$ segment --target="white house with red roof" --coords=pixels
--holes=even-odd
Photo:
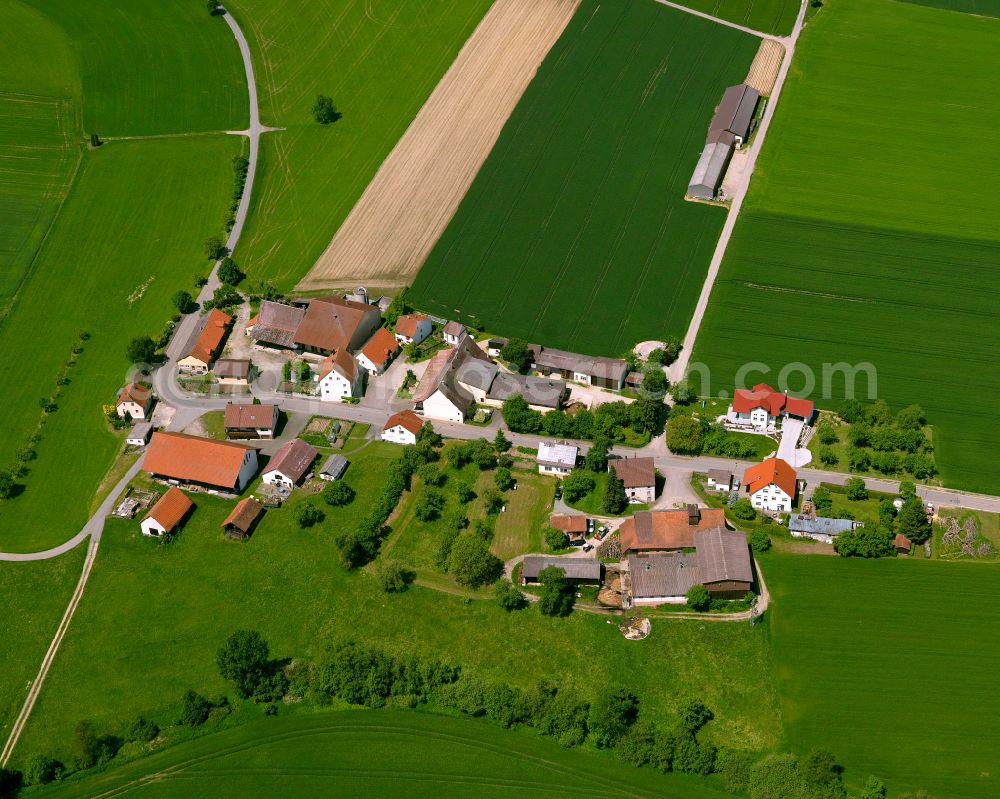
[[[341,401],[347,397],[358,396],[363,372],[355,358],[345,350],[339,350],[333,355],[328,356],[321,361],[317,377],[320,399],[327,401]]]
[[[736,389],[727,417],[729,423],[738,427],[748,427],[758,432],[774,432],[780,420],[789,416],[797,418],[807,423],[811,420],[815,409],[811,400],[796,398],[775,390],[765,383],[755,385],[752,389]]]
[[[382,374],[399,352],[399,344],[397,340],[385,327],[381,327],[364,346],[357,356],[358,364],[373,377],[377,376]]]
[[[427,317],[420,314],[408,314],[398,317],[394,328],[396,340],[402,344],[419,344],[432,333],[432,321]]]
[[[177,487],[172,486],[161,497],[142,520],[140,526],[143,535],[157,537],[168,535],[174,531],[188,514],[194,506],[190,499]]]
[[[390,416],[385,425],[381,434],[382,440],[394,443],[411,445],[415,444],[423,423],[420,417],[411,410],[405,410]]]
[[[791,511],[797,491],[798,482],[795,470],[784,459],[773,457],[747,468],[743,477],[743,484],[754,508],[773,513]]]

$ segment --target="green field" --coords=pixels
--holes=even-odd
[[[831,0],[803,34],[792,70],[701,329],[693,358],[712,367],[712,392],[731,391],[734,372],[748,359],[765,361],[770,369],[751,378],[774,380],[785,363],[804,362],[813,368],[817,383],[812,395],[822,406],[835,407],[845,394],[843,377],[834,378],[829,396],[822,396],[822,363],[871,363],[877,368],[877,395],[897,408],[919,402],[935,428],[935,459],[945,484],[970,490],[1000,492],[1000,463],[980,455],[1000,446],[1000,429],[994,424],[996,395],[1000,389],[997,267],[1000,262],[1000,195],[973,190],[1000,177],[1000,161],[982,157],[981,131],[1000,123],[1000,105],[982,76],[1000,73],[995,21],[884,0]],[[864,375],[855,388],[862,400],[869,395]],[[794,376],[790,388],[802,389],[801,378]],[[912,114],[916,105],[925,105],[928,113]],[[747,354],[745,341],[754,340],[753,354]]]
[[[582,352],[618,355],[638,341],[686,329],[726,212],[682,199],[702,148],[712,112],[725,86],[742,81],[759,42],[756,38],[652,2],[608,4],[585,0],[530,84],[453,219],[417,277],[410,298],[415,305],[448,316],[476,317],[488,329]]]
[[[203,3],[154,0],[110,0],[98,5],[68,0],[22,0],[23,5],[36,9],[73,42],[75,68],[83,85],[82,131],[106,137],[246,129],[248,122],[248,98],[243,66],[235,39],[222,17],[210,18]]]
[[[305,4],[262,0],[235,0],[227,4],[243,28],[252,48],[263,123],[285,129],[264,137],[250,215],[236,258],[253,279],[267,279],[288,290],[310,269],[491,4],[488,0],[443,0],[431,4],[420,0],[369,0],[365,3],[325,0]],[[326,128],[314,122],[309,110],[319,92],[332,97],[343,118]]]
[[[49,645],[80,575],[86,545],[80,545],[70,552],[50,560],[30,562],[0,562],[0,606],[4,609],[3,618],[0,622],[0,640],[5,641],[0,653],[0,721],[0,739],[5,741]]]
[[[932,796],[965,799],[993,797],[1000,793],[1000,699],[992,680],[1000,645],[993,631],[1000,622],[1000,612],[994,599],[1000,579],[996,566],[901,559],[865,560],[773,554],[760,560],[775,605],[772,622],[775,670],[788,742],[799,752],[822,745],[835,753],[846,768],[847,783],[858,785],[872,772],[885,780],[894,796],[904,790],[926,789]]]
[[[717,715],[708,732],[718,740],[756,750],[776,745],[781,733],[776,698],[771,687],[768,625],[694,623],[658,625],[643,643],[629,642],[601,616],[578,612],[563,620],[544,617],[534,608],[507,614],[490,599],[466,602],[462,598],[415,585],[402,595],[384,595],[369,569],[348,573],[341,569],[332,533],[356,522],[358,510],[369,504],[398,448],[378,442],[357,453],[344,479],[359,492],[350,506],[333,510],[320,501],[328,519],[317,528],[298,530],[288,507],[269,511],[248,543],[225,541],[218,527],[232,503],[204,495],[195,496],[196,511],[179,536],[167,546],[141,537],[137,523],[109,519],[88,587],[14,758],[19,760],[39,750],[67,757],[74,727],[82,718],[92,719],[99,730],[114,732],[127,719],[142,712],[167,725],[183,691],[193,687],[211,697],[228,691],[215,669],[214,654],[221,641],[237,627],[261,629],[277,657],[316,657],[328,642],[349,638],[386,647],[387,651],[430,656],[461,665],[469,673],[526,687],[543,678],[586,692],[609,681],[633,686],[652,718],[673,710],[684,695],[701,695]],[[515,641],[531,641],[531,657],[527,657]],[[719,671],[740,676],[738,680],[719,681]]]
[[[569,751],[529,733],[499,729],[484,722],[412,712],[386,710],[325,713],[266,720],[199,738],[111,771],[42,790],[37,796],[86,797],[121,791],[144,797],[243,797],[247,795],[295,797],[335,796],[342,797],[400,796],[415,797],[508,797],[513,792],[537,792],[550,797],[663,797],[667,799],[722,799],[730,795],[699,779],[632,768],[606,757]]]
[[[760,31],[780,35],[787,35],[791,32],[800,5],[799,0],[682,0],[681,4]]]
[[[1000,0],[903,0],[901,1],[982,16],[1000,17]]]
[[[124,346],[131,335],[159,333],[172,309],[168,298],[179,288],[191,288],[192,274],[203,269],[202,241],[219,230],[232,187],[231,161],[242,142],[223,135],[144,140],[142,135],[199,132],[245,127],[247,116],[246,88],[238,48],[223,18],[210,18],[202,6],[170,5],[147,0],[137,3],[110,3],[100,8],[67,0],[28,3],[0,0],[2,14],[0,83],[0,211],[6,224],[0,226],[0,309],[10,309],[0,323],[0,365],[6,401],[5,423],[0,428],[0,468],[6,469],[40,420],[39,400],[54,395],[57,380],[81,329],[92,334],[59,392],[57,412],[48,416],[18,498],[0,503],[0,550],[37,550],[60,542],[77,532],[89,513],[94,493],[121,440],[109,433],[100,411],[126,379]],[[110,141],[94,151],[82,147],[88,132],[141,137],[131,141]]]

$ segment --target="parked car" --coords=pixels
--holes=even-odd
[[[557,486],[555,490],[555,499],[557,500],[561,500],[562,498],[562,493],[561,486]]]
[[[587,518],[587,533],[593,533],[595,526],[595,522],[593,519]]]
[[[584,545],[582,549],[584,552],[588,552],[592,550],[593,550],[593,545],[592,545],[588,543]]]

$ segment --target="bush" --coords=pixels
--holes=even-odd
[[[269,646],[260,633],[254,630],[237,630],[229,636],[225,643],[217,650],[216,662],[221,676],[234,684],[238,695],[242,698],[248,698],[256,692],[260,684],[269,674]]]
[[[496,584],[495,595],[499,606],[508,612],[522,608],[526,604],[524,595],[521,592],[510,580],[502,579]]]
[[[494,483],[499,491],[508,491],[514,484],[514,479],[509,468],[503,467],[498,467],[494,476]]]
[[[736,518],[746,521],[752,520],[757,517],[757,512],[748,498],[744,497],[737,500],[731,507],[731,511]]]
[[[228,256],[222,259],[217,272],[220,281],[224,284],[236,286],[246,277],[232,258]]]
[[[60,762],[44,754],[34,754],[27,759],[22,770],[24,782],[28,785],[41,785],[50,783],[57,779],[61,778],[63,767]]]
[[[172,295],[172,303],[179,313],[186,314],[195,310],[196,305],[190,293],[183,290],[179,290]]]
[[[177,721],[178,724],[192,727],[199,726],[207,720],[212,707],[211,703],[204,697],[192,690],[188,690],[183,696],[181,713]]]
[[[574,602],[574,587],[566,578],[564,569],[552,565],[539,571],[538,579],[542,586],[538,604],[540,610],[543,614],[551,616],[566,616],[571,612]]]
[[[554,550],[558,550],[564,548],[567,544],[567,535],[562,531],[551,527],[546,529],[544,536],[545,542],[549,549]]]
[[[341,115],[337,110],[333,102],[332,98],[324,95],[318,95],[316,100],[312,108],[312,113],[314,118],[319,124],[326,125],[330,124],[340,119]]]
[[[745,792],[749,783],[754,757],[748,752],[726,748],[717,751],[716,762],[716,769],[722,776],[725,789],[731,794],[741,794]]]
[[[157,358],[155,341],[149,336],[140,336],[130,340],[126,348],[126,357],[132,363],[154,363]]]
[[[817,431],[817,437],[822,444],[828,445],[836,443],[838,439],[837,433],[834,427],[829,424],[825,423],[818,426]]]
[[[160,731],[159,727],[152,721],[140,715],[128,724],[125,731],[125,737],[128,742],[148,743],[154,740],[158,735]]]
[[[335,507],[340,507],[350,504],[355,498],[356,494],[353,488],[342,481],[338,480],[330,483],[323,490],[323,499],[329,505]]]
[[[694,584],[686,593],[687,606],[696,611],[703,611],[708,610],[711,604],[711,596],[707,588],[701,584]]]
[[[293,518],[301,529],[310,528],[322,522],[325,518],[324,511],[307,501],[296,506],[293,514]]]
[[[562,481],[562,488],[564,496],[568,502],[575,502],[581,499],[595,489],[596,482],[592,473],[580,470],[572,470]]]
[[[433,488],[428,488],[422,494],[416,504],[415,509],[415,514],[418,519],[424,522],[432,521],[438,518],[445,505],[445,497],[441,492]]]
[[[590,707],[587,725],[595,744],[600,748],[612,748],[621,740],[636,721],[639,709],[639,701],[637,696],[623,688],[605,688],[599,694],[596,700]]]
[[[751,548],[754,553],[760,553],[768,551],[772,545],[771,539],[765,531],[759,528],[752,531],[748,538]]]
[[[852,501],[858,501],[867,500],[869,495],[863,479],[856,477],[850,477],[845,483],[845,493],[848,499]]]
[[[221,237],[217,235],[213,235],[206,239],[204,245],[204,250],[206,257],[210,260],[216,260],[221,258],[227,254],[225,243]]]
[[[838,465],[839,461],[839,457],[833,449],[829,447],[820,447],[817,452],[817,456],[822,465],[834,467]]]
[[[406,568],[398,560],[386,560],[379,564],[376,574],[381,589],[386,593],[398,593],[405,590],[415,577],[414,573]]]
[[[473,531],[466,531],[457,536],[448,555],[448,573],[455,577],[457,583],[474,589],[493,582],[503,573],[503,562],[490,552],[488,543]]]
[[[815,511],[818,516],[828,516],[832,511],[832,497],[829,489],[821,485],[814,490],[812,500]]]
[[[696,455],[701,453],[703,445],[703,427],[701,421],[689,416],[673,416],[668,422],[666,428],[666,445],[673,454]]]

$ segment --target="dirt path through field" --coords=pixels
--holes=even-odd
[[[544,58],[571,18],[580,0],[497,0],[474,32],[315,265],[297,287],[302,290],[360,284],[383,287],[408,284],[440,236],[492,148],[508,118]]]

